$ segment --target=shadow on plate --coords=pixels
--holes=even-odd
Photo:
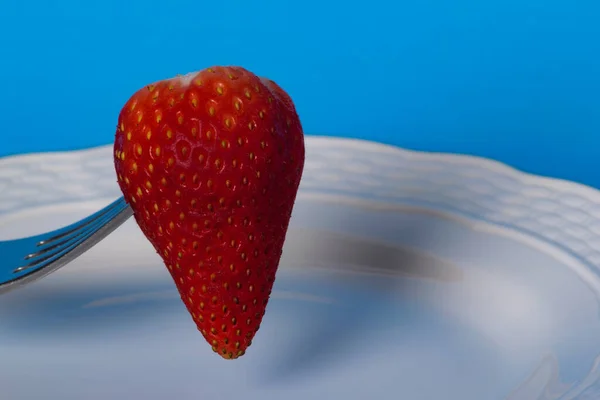
[[[416,280],[439,284],[460,282],[463,276],[461,269],[451,263],[414,249],[382,243],[329,231],[295,229],[289,232],[282,262],[283,267],[302,268],[311,267],[318,268],[319,273],[338,272],[318,282],[324,286],[316,290],[328,293],[334,302],[305,310],[305,315],[298,315],[302,329],[290,339],[282,351],[273,353],[279,355],[265,368],[261,369],[261,378],[269,383],[280,383],[286,379],[299,377],[304,373],[313,373],[320,368],[324,368],[337,360],[347,360],[348,356],[341,353],[352,353],[358,347],[368,346],[369,337],[375,332],[401,324],[414,324],[414,319],[423,318],[426,314],[419,311],[420,305],[408,296],[399,301],[403,293],[414,292]]]

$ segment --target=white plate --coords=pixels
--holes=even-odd
[[[9,400],[36,399],[86,400],[115,399],[386,399],[534,400],[600,399],[598,356],[600,352],[600,321],[598,311],[600,248],[600,192],[579,185],[526,175],[492,161],[464,156],[415,153],[364,141],[311,137],[307,139],[307,164],[275,288],[263,325],[247,355],[234,362],[216,357],[195,328],[161,262],[132,220],[75,262],[38,283],[0,297],[0,398]],[[0,159],[0,240],[38,233],[64,225],[98,209],[118,196],[109,146],[81,152]]]

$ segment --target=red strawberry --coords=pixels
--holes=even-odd
[[[239,67],[214,67],[202,71],[158,82],[141,89],[130,98],[120,113],[115,141],[115,165],[121,190],[134,211],[134,216],[143,232],[163,259],[174,280],[182,299],[201,333],[216,352],[225,358],[236,358],[244,354],[260,326],[273,285],[304,165],[304,139],[301,125],[291,98],[276,84]]]

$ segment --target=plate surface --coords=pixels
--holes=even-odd
[[[471,157],[410,152],[370,142],[307,136],[307,164],[272,298],[260,330],[246,356],[229,362],[213,354],[188,315],[164,266],[132,220],[76,261],[44,280],[0,297],[0,387],[2,399],[205,399],[343,399],[579,400],[600,398],[600,321],[598,311],[600,288],[600,192],[580,185],[526,175],[498,163]],[[95,211],[118,196],[109,146],[81,152],[25,156],[0,160],[0,240],[26,236],[59,227]]]

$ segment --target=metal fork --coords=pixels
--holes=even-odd
[[[57,270],[77,258],[111,233],[133,215],[133,211],[128,205],[123,196],[106,207],[83,219],[61,229],[30,237],[14,240],[0,241],[0,295],[40,279]]]

